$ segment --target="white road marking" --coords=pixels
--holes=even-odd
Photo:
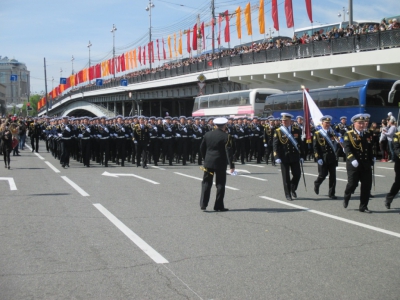
[[[177,172],[174,172],[175,174],[183,176],[194,179],[202,181],[203,179],[201,178],[192,176]],[[239,189],[228,186],[224,186],[228,189],[234,190],[238,191]],[[212,183],[215,185],[215,182]]]
[[[158,166],[152,166],[150,167],[155,168],[161,170],[167,170],[164,168],[162,168]]]
[[[373,226],[366,224],[354,221],[340,217],[333,215],[325,213],[319,211],[296,205],[279,200],[272,198],[264,196],[260,196],[260,198],[263,198],[267,200],[279,203],[284,205],[289,206],[312,213],[327,217],[333,219],[347,223],[357,226],[365,228],[382,233],[400,238],[400,233],[395,232],[387,230]]]
[[[85,197],[87,196],[91,196],[88,194],[81,188],[76,184],[68,178],[65,176],[61,176],[61,178],[67,182],[69,184],[78,192],[83,196]]]
[[[45,160],[45,158],[43,158],[40,154],[36,153],[33,153],[42,160]]]
[[[392,168],[384,167],[383,167],[376,167],[382,169],[394,170],[393,166]]]
[[[17,189],[14,179],[11,177],[0,177],[0,180],[8,181],[10,189],[11,190],[17,190]]]
[[[104,207],[100,204],[92,204],[110,221],[123,233],[135,244],[144,252],[155,262],[159,264],[164,264],[169,262],[155,250],[136,234],[124,224]]]
[[[257,167],[259,168],[263,168],[266,166],[251,164],[244,164],[247,166]]]
[[[304,174],[309,176],[318,177],[318,175],[308,173],[304,173]],[[348,180],[337,178],[335,179],[337,180],[347,182]],[[329,176],[325,177],[328,178],[329,178]]]
[[[106,172],[105,172],[101,175],[105,176],[114,177],[119,177],[123,176],[128,177],[135,177],[142,180],[149,182],[153,184],[161,184],[159,183],[154,181],[137,175],[133,174],[117,174]]]
[[[244,177],[245,177],[261,181],[269,181],[266,179],[260,178],[247,175],[239,175],[237,176]]]
[[[49,162],[47,161],[45,161],[45,162],[54,172],[59,173],[61,172]]]

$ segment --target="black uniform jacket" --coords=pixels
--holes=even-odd
[[[204,159],[204,167],[217,170],[226,170],[227,163],[230,165],[230,169],[234,169],[234,164],[232,159],[231,136],[220,129],[215,129],[217,130],[210,131],[205,134],[201,144],[200,149],[201,154]]]
[[[296,142],[297,144],[297,149],[290,140],[288,136],[282,131],[280,127],[275,130],[273,141],[273,148],[275,160],[280,159],[282,163],[288,163],[299,162],[301,157],[303,156],[304,151],[301,140],[301,131],[296,125],[292,125],[290,133]]]
[[[337,161],[335,151],[335,149],[332,149],[331,145],[327,142],[320,130],[319,130],[317,131],[316,131],[313,137],[313,145],[314,153],[315,157],[317,160],[322,159],[325,164],[333,164],[333,163],[337,165]],[[334,135],[329,132],[325,135],[332,141],[332,145],[336,146],[335,145]]]
[[[372,148],[372,137],[367,133],[361,137],[355,130],[351,130],[346,132],[344,136],[344,143],[345,153],[348,161],[351,162],[354,160],[356,160],[360,163],[373,165]]]

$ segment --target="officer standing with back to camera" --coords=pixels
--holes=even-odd
[[[351,118],[354,129],[346,132],[344,136],[344,144],[346,159],[346,166],[348,178],[348,182],[344,194],[344,200],[343,204],[344,208],[347,208],[352,193],[355,189],[359,181],[361,182],[360,193],[360,199],[359,212],[370,213],[372,212],[368,209],[368,204],[370,196],[370,192],[372,184],[372,167],[374,163],[374,159],[372,153],[372,142],[369,135],[364,133],[365,117],[363,114],[357,114]]]
[[[281,170],[285,195],[287,200],[290,201],[297,198],[296,192],[301,176],[301,165],[304,161],[303,156],[304,151],[302,146],[301,137],[301,130],[294,124],[290,126],[293,115],[286,113],[281,113],[281,117],[282,125],[275,130],[273,141],[273,150],[276,164],[281,164]],[[290,180],[290,170],[293,176]]]
[[[332,116],[327,115],[320,118],[321,124],[321,128],[314,133],[313,139],[313,143],[314,155],[317,161],[318,165],[318,176],[314,183],[314,190],[317,195],[319,194],[319,188],[322,183],[326,178],[329,172],[329,191],[328,196],[332,199],[338,199],[335,195],[336,177],[336,168],[338,165],[336,154],[336,149],[338,146],[335,140],[335,136],[330,127],[331,126]]]
[[[201,144],[200,149],[201,154],[204,159],[204,174],[202,184],[200,203],[201,210],[205,211],[209,201],[211,189],[213,182],[214,172],[216,176],[216,189],[217,187],[216,200],[214,206],[214,210],[223,212],[228,210],[224,205],[224,200],[226,180],[226,172],[227,164],[229,164],[231,174],[234,174],[235,168],[233,161],[232,146],[231,136],[227,133],[225,131],[228,120],[225,118],[215,118],[214,123],[217,127],[217,129],[206,133]]]

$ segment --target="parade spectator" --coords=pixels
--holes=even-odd
[[[389,120],[388,124],[388,128],[387,131],[382,131],[382,134],[386,136],[388,141],[388,146],[390,153],[390,160],[387,162],[394,162],[394,154],[393,141],[393,137],[396,132],[396,128],[394,122],[390,120]]]
[[[388,141],[386,135],[383,134],[383,132],[387,132],[387,121],[384,119],[383,119],[381,124],[380,131],[381,133],[379,141],[380,149],[382,157],[381,162],[387,162],[388,160],[388,153],[387,149],[388,145]]]

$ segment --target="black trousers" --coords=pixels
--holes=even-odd
[[[90,165],[91,147],[91,140],[89,139],[81,139],[81,150],[83,163],[85,166],[89,166]]]
[[[293,162],[291,163],[281,163],[281,171],[283,183],[283,185],[286,197],[291,197],[291,193],[292,191],[296,191],[301,177],[301,173],[300,162]],[[290,170],[293,176],[292,179],[290,179]]]
[[[148,147],[149,153],[149,159],[150,161],[152,157],[155,164],[159,162],[160,152],[160,140],[157,138],[150,138],[149,145],[149,149]]]
[[[182,159],[182,164],[185,165],[186,165],[187,155],[188,157],[187,147],[188,139],[183,137],[179,137],[177,141],[177,154],[178,160]]]
[[[200,147],[202,140],[202,139],[198,138],[200,139],[193,139],[192,142],[192,156],[191,154],[192,163],[196,163],[195,162],[196,155],[198,155],[198,165],[202,165],[202,157],[200,151]]]
[[[216,200],[214,206],[214,210],[224,209],[224,200],[226,180],[226,169],[216,170],[212,169],[208,169],[209,172],[204,172],[202,183],[201,195],[200,202],[200,207],[207,207],[209,202],[211,190],[213,183],[213,179],[214,175],[211,175],[210,172],[214,173],[216,176],[216,189],[217,187]]]
[[[395,162],[394,168],[395,174],[395,180],[389,192],[386,196],[386,202],[390,204],[398,193],[400,189],[400,159],[396,159]]]
[[[32,150],[36,151],[37,152],[38,152],[39,144],[39,137],[37,136],[33,136],[32,134],[31,139],[31,144]]]
[[[140,162],[144,168],[147,164],[147,143],[145,142],[137,141],[136,145],[135,143],[136,153],[136,165],[139,166],[140,166]]]
[[[319,187],[326,178],[329,172],[329,196],[335,196],[336,178],[336,163],[332,163],[328,164],[324,163],[322,166],[318,164],[318,176],[314,183],[315,187]]]
[[[169,161],[169,165],[172,165],[173,155],[173,143],[172,139],[164,139],[163,142],[163,152],[164,160],[168,157]],[[164,161],[162,162],[164,163]]]
[[[99,151],[99,155],[100,163],[106,165],[104,166],[108,166],[109,156],[110,152],[109,145],[110,139],[108,138],[106,139],[99,139],[99,146],[100,144]]]
[[[60,161],[63,166],[65,165],[69,165],[70,153],[70,140],[67,140],[61,139],[60,144],[61,154]]]
[[[246,156],[245,147],[245,138],[241,138],[243,139],[236,139],[236,151],[235,156],[238,161],[240,155],[240,157],[242,165],[245,161],[245,154]]]
[[[370,162],[359,163],[359,165],[356,169],[349,160],[347,160],[346,166],[348,179],[348,183],[347,183],[344,195],[344,199],[351,199],[351,194],[356,188],[359,182],[361,183],[360,192],[360,204],[359,209],[362,210],[368,208],[369,199],[372,183],[372,168]]]
[[[121,161],[121,165],[123,166],[125,161],[125,157],[126,153],[125,146],[126,143],[125,138],[117,138],[116,141],[116,146],[117,156],[116,158],[118,163],[120,159]]]

